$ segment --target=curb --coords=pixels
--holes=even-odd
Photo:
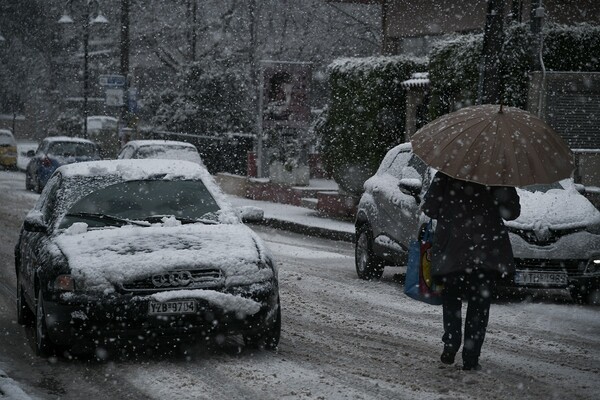
[[[340,241],[354,242],[355,234],[353,233],[333,230],[325,228],[304,225],[299,223],[271,218],[264,218],[260,221],[251,223],[257,225],[268,226],[273,228],[316,237]]]

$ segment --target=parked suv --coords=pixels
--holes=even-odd
[[[518,219],[506,222],[515,257],[516,273],[507,279],[506,284],[518,287],[569,289],[573,299],[581,302],[598,301],[600,290],[600,213],[578,190],[572,179],[568,179],[549,185],[535,185],[517,189],[521,205],[521,214]],[[412,153],[410,142],[395,147],[388,152],[375,175],[364,183],[365,191],[359,203],[355,225],[356,229],[355,259],[358,276],[363,279],[375,279],[381,276],[385,266],[400,266],[406,264],[410,240],[417,237],[420,229],[428,219],[420,210],[421,201],[429,186],[435,170],[425,165],[422,160]]]

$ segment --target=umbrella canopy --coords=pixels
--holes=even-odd
[[[546,123],[534,115],[521,109],[488,104],[464,108],[441,117],[428,124],[415,133],[411,140],[413,151],[429,165],[455,178],[493,186],[522,186],[555,182],[570,177],[574,169],[573,154],[561,137]]]

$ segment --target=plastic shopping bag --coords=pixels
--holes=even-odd
[[[404,290],[405,294],[412,298],[429,304],[436,305],[442,304],[441,292],[443,288],[441,285],[436,285],[431,277],[431,249],[433,242],[433,232],[432,221],[427,224],[422,240],[414,240],[410,242],[409,249],[407,269]]]

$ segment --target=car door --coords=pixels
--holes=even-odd
[[[40,232],[30,231],[23,229],[19,243],[20,247],[21,271],[24,287],[25,295],[31,304],[36,295],[35,290],[35,280],[37,269],[41,267],[48,256],[48,246],[52,230],[51,225],[55,215],[57,195],[60,185],[60,175],[55,175],[50,179],[32,212],[29,213],[27,218],[38,218],[47,228],[47,232]]]
[[[387,197],[386,201],[382,203],[382,209],[385,215],[387,236],[394,242],[402,247],[403,251],[407,251],[410,240],[416,237],[421,218],[420,203],[423,195],[415,196],[404,192],[400,189],[399,184],[402,179],[419,179],[423,183],[425,171],[427,167],[409,150],[399,152],[397,156],[385,172],[394,178],[389,180],[390,184],[387,191]]]

